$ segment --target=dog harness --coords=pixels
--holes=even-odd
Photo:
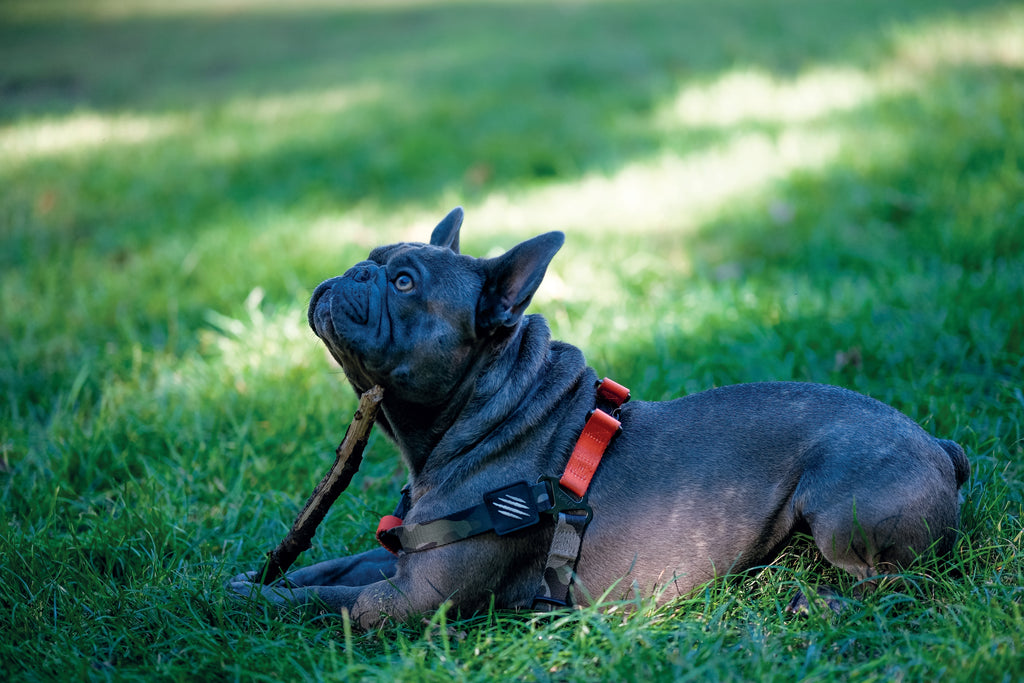
[[[606,449],[622,429],[618,419],[621,406],[630,399],[630,393],[626,387],[605,378],[596,382],[598,406],[588,414],[587,421],[561,477],[543,476],[534,485],[522,481],[485,493],[481,503],[437,519],[418,523],[402,524],[411,504],[408,487],[403,488],[401,501],[394,514],[382,517],[376,533],[377,540],[393,554],[417,552],[448,544],[491,531],[501,537],[539,524],[543,516],[552,516],[556,525],[538,595],[534,599],[534,608],[546,610],[554,606],[570,606],[569,593],[579,558],[584,533],[593,515],[587,501],[588,487]],[[609,408],[610,413],[600,408],[602,404]]]

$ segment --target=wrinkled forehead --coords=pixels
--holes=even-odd
[[[373,249],[368,256],[368,260],[383,266],[396,257],[410,253],[425,250],[441,250],[437,247],[432,247],[426,244],[413,242],[404,242],[400,243],[382,246]]]
[[[447,283],[458,287],[470,289],[482,279],[484,267],[482,260],[466,255],[459,254],[446,247],[413,242],[404,242],[375,248],[369,253],[368,260],[388,270],[410,269],[421,274],[428,274],[431,281],[436,285]]]
[[[473,265],[479,260],[467,255],[458,254],[447,247],[441,247],[434,245],[415,242],[403,242],[395,244],[378,247],[372,250],[367,259],[381,266],[406,264],[410,262],[417,262],[425,265],[436,266],[440,264],[452,264],[459,261],[468,270],[477,270]]]
[[[459,254],[446,247],[414,242],[404,242],[375,248],[369,253],[368,260],[382,267],[411,267],[430,270],[436,277],[445,278],[449,276],[462,277],[471,272],[477,274],[480,269],[480,260],[466,255]]]

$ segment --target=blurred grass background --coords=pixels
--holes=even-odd
[[[1,670],[11,678],[274,678],[652,680],[675,678],[1000,678],[1020,673],[1024,312],[1024,4],[981,0],[672,2],[391,0],[354,2],[7,0],[0,4],[0,489],[7,521],[0,535]],[[796,379],[841,384],[890,402],[936,434],[962,442],[975,466],[963,508],[965,535],[951,569],[938,567],[918,590],[875,597],[837,620],[790,621],[779,613],[794,586],[827,571],[811,551],[789,554],[757,576],[715,587],[672,610],[643,610],[631,617],[586,612],[552,619],[496,615],[439,630],[427,625],[347,638],[336,623],[282,622],[225,599],[223,580],[254,565],[279,540],[330,459],[355,400],[304,323],[311,288],[385,242],[426,239],[433,224],[456,203],[467,207],[463,251],[488,256],[540,231],[563,229],[569,236],[533,306],[598,369],[647,399],[664,399],[739,380]],[[376,438],[357,481],[336,507],[304,562],[368,548],[377,515],[389,512],[403,477],[390,446]]]

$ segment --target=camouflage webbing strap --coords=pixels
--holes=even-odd
[[[550,483],[555,500],[551,511],[555,518],[555,529],[538,593],[534,599],[533,608],[539,611],[548,611],[555,607],[567,607],[571,605],[570,589],[574,578],[584,534],[588,525],[592,518],[592,512],[586,500],[586,492],[581,499],[575,499],[567,489],[563,488],[559,482],[550,477]]]
[[[540,522],[540,514],[551,511],[552,500],[547,479],[531,486],[523,481],[485,494],[483,503],[456,512],[441,518],[420,523],[403,523],[404,509],[408,507],[408,493],[403,490],[403,500],[395,514],[382,519],[377,531],[377,540],[393,554],[417,552],[455,542],[490,531],[504,535],[532,526]]]

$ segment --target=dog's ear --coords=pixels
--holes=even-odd
[[[456,207],[450,211],[444,219],[436,226],[431,235],[430,244],[436,246],[450,248],[454,253],[459,253],[459,233],[464,217],[464,213],[462,207]]]
[[[552,258],[564,243],[564,234],[560,232],[549,232],[521,243],[501,256],[484,261],[486,280],[478,303],[477,314],[477,326],[481,329],[489,329],[501,326],[511,327],[518,323],[545,275],[546,269]]]

